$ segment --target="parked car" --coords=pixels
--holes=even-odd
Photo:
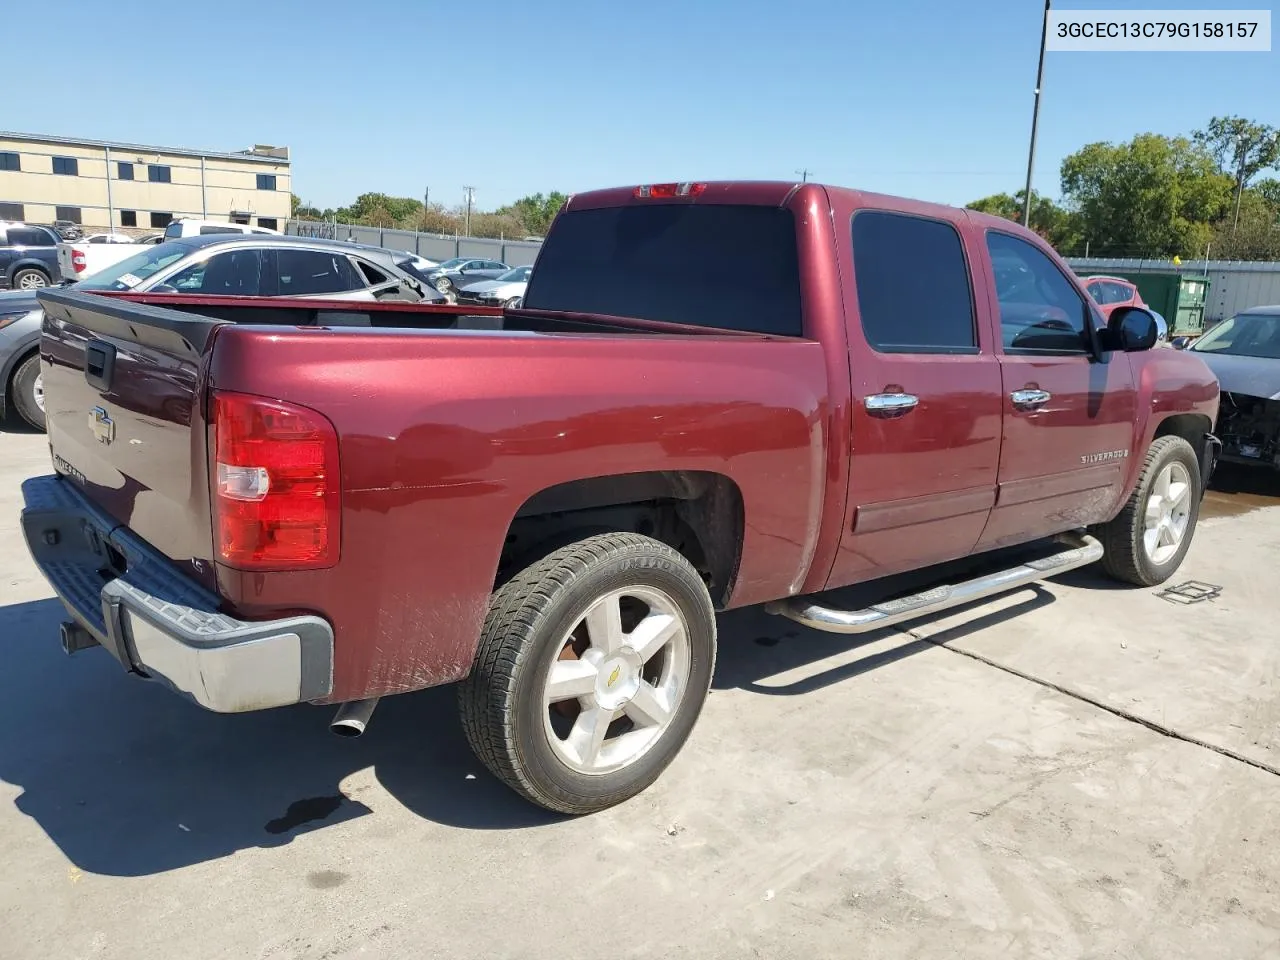
[[[327,241],[268,235],[214,234],[125,249],[138,251],[76,282],[77,288],[94,291],[280,297],[319,298],[329,300],[403,300],[409,302],[442,302],[443,295],[397,266],[398,254],[377,248]],[[4,304],[4,296],[0,294],[0,322],[7,315],[9,326],[0,328],[0,383],[6,384],[8,403],[0,402],[0,417],[10,407],[35,428],[45,427],[43,383],[37,357],[41,316],[33,297]],[[96,245],[92,250],[109,249],[116,245]]]
[[[1102,330],[1089,321],[1097,308],[1063,261],[1034,233],[995,216],[809,183],[654,184],[575,195],[552,224],[520,309],[477,316],[466,306],[374,305],[358,331],[283,305],[267,327],[239,321],[246,305],[136,295],[102,297],[76,287],[39,292],[48,317],[42,350],[54,474],[25,482],[22,527],[33,557],[71,614],[61,631],[68,651],[100,644],[129,671],[164,682],[212,711],[237,712],[304,702],[336,704],[335,731],[361,733],[380,697],[458,680],[463,731],[484,765],[519,794],[550,809],[581,815],[620,802],[651,785],[689,737],[707,694],[717,646],[715,610],[755,604],[823,631],[862,633],[992,595],[1097,561],[1118,581],[1148,587],[1172,577],[1189,548],[1214,455],[1218,384],[1197,354],[1155,349],[1155,321],[1143,308],[1116,308]],[[860,609],[843,609],[827,590],[938,565],[1015,546],[987,561],[1001,568]]]
[[[83,237],[81,242],[91,244],[134,244],[136,241],[130,236],[126,234],[114,233],[109,232],[93,234]]]
[[[50,227],[18,222],[0,222],[0,289],[33,289],[47,286],[61,279],[57,256],[58,234]]]
[[[471,284],[460,289],[457,294],[459,303],[474,303],[483,305],[512,307],[516,305],[524,295],[532,269],[531,265],[512,268],[494,279]]]
[[[172,221],[166,226],[163,234],[166,239],[173,239],[216,234],[244,234],[281,235],[279,231],[268,228],[230,222],[195,218],[180,218]]]
[[[52,227],[62,240],[76,240],[85,236],[81,225],[69,220],[54,220]]]
[[[455,294],[458,288],[480,281],[495,279],[512,268],[501,262],[476,258],[460,258],[448,259],[427,273],[427,277],[430,283],[439,291],[446,294]]]
[[[1133,306],[1150,309],[1143,300],[1135,284],[1123,278],[1101,275],[1090,275],[1082,278],[1086,290],[1098,305],[1104,319],[1108,317],[1113,310],[1120,306]]]
[[[1222,395],[1215,432],[1223,443],[1222,458],[1232,462],[1280,469],[1280,305],[1253,307],[1215,326],[1194,341],[1176,340],[1174,344],[1201,358],[1218,379]]]

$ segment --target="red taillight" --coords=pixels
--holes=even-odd
[[[213,396],[214,449],[213,508],[218,559],[231,567],[255,570],[329,567],[338,560],[340,533],[340,481],[337,434],[329,420],[313,410],[257,396],[218,391]]]
[[[73,251],[72,256],[72,264],[75,272],[82,272],[86,267],[86,257],[85,253],[77,251]]]
[[[695,183],[684,182],[680,183],[667,183],[637,186],[633,192],[633,197],[640,199],[656,199],[677,197],[700,196],[706,189],[707,183]]]

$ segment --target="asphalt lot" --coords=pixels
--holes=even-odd
[[[466,751],[448,688],[384,701],[362,740],[332,738],[327,709],[303,707],[232,717],[210,715],[155,686],[127,677],[102,650],[65,658],[56,641],[61,608],[31,564],[16,528],[20,481],[49,469],[43,435],[0,431],[0,630],[0,958],[151,958],[656,957],[1042,957],[1239,958],[1280,956],[1280,646],[1276,640],[1280,485],[1254,475],[1223,474],[1181,575],[1223,587],[1218,600],[1179,606],[1145,590],[1118,589],[1090,570],[932,621],[859,639],[824,636],[749,609],[724,616],[714,691],[689,746],[656,787],[629,804],[581,821],[557,819],[526,805],[492,781]]]

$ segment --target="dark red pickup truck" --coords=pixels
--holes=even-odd
[[[1099,560],[1114,577],[1143,586],[1168,579],[1188,549],[1216,448],[1217,381],[1195,355],[1153,347],[1156,324],[1143,309],[1117,308],[1106,324],[1074,275],[1039,238],[1006,221],[968,211],[813,184],[690,183],[607,190],[573,196],[550,229],[521,308],[503,312],[400,304],[300,303],[45,291],[41,353],[54,475],[27,481],[22,525],[31,552],[73,617],[62,629],[68,651],[101,644],[129,671],[165,682],[211,710],[236,712],[303,702],[338,704],[337,730],[359,733],[379,697],[458,681],[464,731],[483,763],[515,790],[548,808],[582,814],[629,798],[654,781],[689,736],[709,688],[716,648],[715,610],[757,604],[820,629],[854,633],[899,622]],[[823,591],[1040,539],[1057,539],[1034,559],[854,611],[834,606]]]

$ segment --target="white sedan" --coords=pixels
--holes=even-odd
[[[467,286],[458,291],[458,302],[495,306],[513,307],[523,298],[533,266],[515,267],[492,280],[481,281]]]

